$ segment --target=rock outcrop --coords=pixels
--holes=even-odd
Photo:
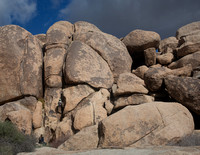
[[[34,36],[23,28],[15,25],[9,25],[0,27],[0,70],[1,74],[0,79],[0,121],[10,121],[16,125],[20,130],[26,134],[34,134],[38,139],[42,134],[44,137],[44,141],[50,145],[56,144],[61,149],[71,151],[104,148],[135,147],[147,145],[165,145],[175,143],[184,137],[191,134],[194,129],[194,123],[196,128],[200,125],[196,117],[200,117],[200,84],[199,80],[200,76],[200,47],[199,43],[200,33],[200,29],[199,22],[192,23],[181,28],[177,32],[176,37],[171,37],[161,40],[159,34],[155,32],[142,30],[134,30],[121,40],[109,34],[103,32],[93,24],[82,21],[77,22],[73,24],[66,21],[59,21],[51,26],[45,34],[39,34]]]

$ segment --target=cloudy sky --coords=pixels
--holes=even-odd
[[[93,23],[103,31],[114,35],[118,37],[123,37],[133,30],[136,29],[151,30],[159,33],[163,39],[170,36],[174,36],[178,28],[186,24],[196,21],[200,21],[200,0],[0,0],[0,26],[11,24],[15,24],[19,25],[23,27],[29,31],[34,34],[42,33],[46,33],[47,29],[55,22],[61,20],[66,20],[73,23],[77,21],[87,21]]]

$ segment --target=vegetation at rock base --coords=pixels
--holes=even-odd
[[[18,130],[11,122],[7,121],[5,122],[0,122],[0,154],[3,155],[14,155],[20,152],[29,152],[34,151],[34,150],[36,146],[36,140],[33,136],[29,135],[26,135]]]

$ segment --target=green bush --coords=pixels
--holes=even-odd
[[[16,154],[20,152],[29,152],[34,151],[34,150],[36,146],[36,140],[33,136],[27,135],[24,134],[17,129],[11,122],[7,121],[5,122],[0,122],[0,154],[4,154],[7,155],[12,154]]]

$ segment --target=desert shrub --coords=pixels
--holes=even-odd
[[[43,110],[45,107],[45,102],[44,98],[39,98],[38,101],[40,101],[42,104]]]
[[[29,152],[34,151],[34,150],[36,146],[36,140],[33,136],[29,135],[26,135],[19,131],[11,122],[7,121],[5,122],[0,122],[0,154],[16,154],[20,152]]]

